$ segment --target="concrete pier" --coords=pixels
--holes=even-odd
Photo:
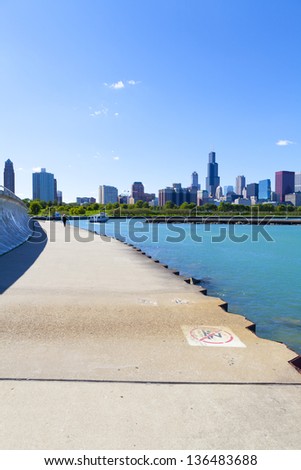
[[[183,279],[132,248],[114,240],[80,231],[75,234],[69,225],[65,230],[60,222],[40,222],[48,237],[36,233],[37,244],[30,241],[0,258],[1,279],[0,284],[1,365],[0,370],[0,440],[2,449],[299,449],[301,440],[301,374],[289,362],[297,356],[284,345],[259,338],[249,329],[253,325],[242,316],[225,312],[222,300],[201,295],[199,287],[187,284]]]

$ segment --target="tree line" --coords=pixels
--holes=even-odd
[[[97,203],[78,205],[76,203],[62,204],[57,204],[45,201],[24,199],[23,201],[27,206],[30,215],[35,216],[53,217],[59,214],[64,214],[72,216],[90,216],[105,211],[108,216],[153,216],[176,215],[181,216],[214,215],[250,215],[256,212],[263,214],[287,215],[288,213],[292,215],[301,215],[301,207],[297,207],[287,204],[282,204],[276,205],[267,203],[250,206],[221,202],[218,206],[212,203],[207,203],[201,206],[191,203],[185,202],[179,206],[169,201],[162,207],[151,207],[148,202],[138,201],[133,205],[127,204],[111,203],[104,205]]]

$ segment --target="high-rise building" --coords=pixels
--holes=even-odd
[[[144,201],[144,184],[143,186],[142,182],[134,182],[132,185],[132,190],[131,195],[134,200],[135,204],[138,200],[140,200]]]
[[[207,165],[207,166],[206,189],[211,197],[214,197],[216,192],[217,187],[220,185],[220,179],[218,175],[218,165],[216,162],[216,156],[215,152],[210,152],[209,155],[209,161]]]
[[[292,194],[289,194],[285,195],[285,202],[288,203],[289,203],[297,207],[300,207],[301,205],[301,194],[300,192],[296,192]]]
[[[237,195],[243,195],[243,190],[246,186],[246,180],[245,176],[241,175],[240,175],[236,177],[236,184],[235,191]]]
[[[295,173],[290,171],[279,171],[275,173],[275,190],[279,202],[285,202],[285,195],[288,194],[294,193],[295,187]]]
[[[219,185],[216,189],[215,198],[218,200],[220,200],[223,195],[222,187],[220,186]]]
[[[63,200],[63,196],[62,191],[58,190],[57,191],[57,204],[60,205],[62,204]]]
[[[233,193],[234,191],[234,189],[233,185],[226,185],[228,186],[224,186],[224,193],[225,197],[228,193]]]
[[[54,177],[54,201],[57,201],[58,197],[57,192],[57,181]]]
[[[48,202],[55,202],[55,190],[54,175],[50,173],[46,172],[46,168],[41,168],[41,172],[37,172],[33,173],[33,199],[37,199]]]
[[[174,183],[172,187],[168,187],[164,189],[159,189],[159,206],[163,206],[169,201],[178,206],[186,202],[189,203],[193,203],[197,204],[197,197],[198,191],[196,187],[184,188],[182,187],[181,183]]]
[[[295,175],[295,192],[301,192],[301,172],[296,172]]]
[[[258,198],[259,200],[264,201],[271,200],[271,181],[270,179],[267,179],[259,181],[258,188]]]
[[[118,191],[116,187],[104,185],[100,185],[99,188],[99,203],[101,204],[105,204],[118,202]]]
[[[247,185],[247,198],[256,197],[258,197],[258,183],[252,183]]]
[[[199,206],[203,205],[207,203],[209,199],[209,195],[207,190],[199,190],[197,193],[197,205]]]
[[[168,202],[174,202],[174,192],[175,192],[173,187],[168,187],[164,189],[159,189],[159,206],[163,206]]]
[[[4,187],[14,193],[15,191],[15,176],[14,172],[13,163],[9,158],[5,163],[4,172]]]
[[[197,205],[197,196],[200,186],[199,184],[197,187],[194,187],[188,188],[188,192],[189,202]]]
[[[191,188],[196,188],[197,190],[201,188],[199,188],[198,179],[198,173],[195,171],[194,171],[191,176],[192,177],[192,181]]]
[[[177,206],[179,206],[184,202],[183,199],[183,191],[181,183],[173,183],[173,188],[174,192],[173,201]]]
[[[87,204],[92,204],[96,203],[96,199],[92,197],[77,197],[76,200],[76,204],[80,205]]]

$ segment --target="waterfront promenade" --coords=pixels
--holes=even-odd
[[[221,300],[200,294],[200,287],[190,285],[167,269],[121,242],[79,231],[68,225],[65,230],[61,222],[39,222],[48,235],[39,239],[40,243],[28,242],[0,258],[0,323],[1,327],[0,408],[0,441],[2,449],[301,449],[301,374],[288,362],[297,356],[284,345],[259,338],[248,328],[253,325],[242,316],[226,313]]]

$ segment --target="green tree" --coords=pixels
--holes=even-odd
[[[273,204],[260,204],[259,207],[259,211],[262,212],[274,212],[275,208]]]
[[[218,207],[218,211],[221,212],[230,212],[234,209],[233,208],[231,203],[222,201]]]
[[[40,212],[42,208],[42,206],[39,201],[35,200],[31,202],[29,206],[29,210],[32,215],[38,215]]]
[[[45,209],[47,206],[47,202],[43,200],[40,200],[39,202],[42,208]]]
[[[203,205],[205,211],[208,212],[216,212],[218,208],[217,207],[215,204],[211,203],[206,203],[205,205],[204,203],[204,207]]]
[[[135,207],[138,208],[142,208],[143,206],[143,201],[141,200],[139,200],[135,203]]]
[[[279,213],[284,212],[284,213],[286,212],[286,208],[287,206],[283,204],[281,204],[276,207],[276,211]]]
[[[29,208],[30,206],[30,202],[32,201],[28,198],[26,198],[22,200],[25,205]]]
[[[164,207],[166,208],[164,209],[172,209],[174,207],[174,203],[171,201],[167,201]]]

